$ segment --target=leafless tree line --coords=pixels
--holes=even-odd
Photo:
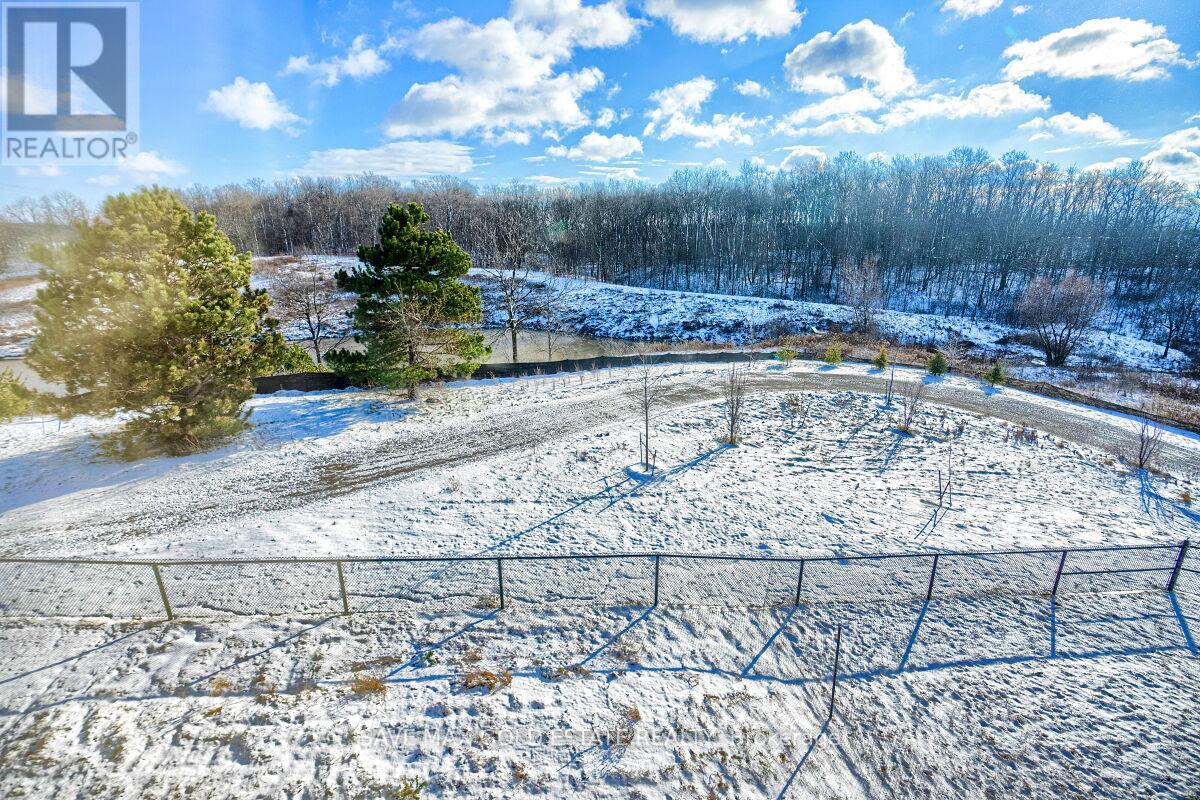
[[[1129,323],[1166,345],[1198,339],[1197,278],[1200,271],[1200,207],[1194,192],[1135,163],[1106,172],[1063,170],[1013,151],[997,159],[979,149],[959,148],[944,156],[897,157],[885,162],[842,153],[822,168],[812,165],[774,173],[747,165],[736,175],[717,169],[683,169],[661,184],[611,182],[540,190],[521,185],[482,189],[450,177],[405,184],[370,174],[350,179],[309,179],[189,188],[181,193],[193,207],[213,211],[238,246],[260,255],[318,253],[348,254],[373,237],[380,213],[389,202],[422,201],[436,225],[448,229],[482,267],[536,269],[637,285],[840,302],[869,310],[876,302],[897,308],[1015,321],[1017,297],[1039,275],[1057,283],[1069,270],[1100,282],[1109,292],[1112,323]]]

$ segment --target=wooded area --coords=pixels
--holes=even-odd
[[[373,240],[375,221],[388,202],[421,201],[437,226],[447,229],[472,255],[477,266],[518,265],[635,285],[844,302],[843,267],[875,259],[888,305],[895,308],[1011,320],[1018,292],[1037,274],[1057,280],[1069,269],[1104,282],[1112,298],[1109,321],[1163,339],[1165,298],[1195,294],[1200,266],[1200,204],[1195,193],[1136,164],[1107,172],[1063,170],[1012,152],[996,161],[983,150],[960,148],[945,156],[897,157],[885,162],[844,153],[827,164],[777,172],[745,166],[737,176],[718,169],[683,169],[661,184],[611,182],[540,190],[520,185],[481,190],[453,177],[423,181],[409,187],[374,175],[344,180],[302,180],[191,189],[184,193],[191,206],[213,211],[238,245],[258,253],[351,253],[360,242]],[[1191,319],[1188,337],[1197,338]]]
[[[181,193],[192,209],[212,211],[235,244],[256,254],[352,254],[360,243],[374,241],[377,221],[389,202],[417,202],[472,255],[475,266],[513,270],[537,269],[633,285],[855,304],[865,265],[877,265],[878,290],[888,308],[1016,321],[1016,299],[1036,275],[1057,281],[1070,270],[1103,282],[1111,299],[1102,322],[1163,342],[1199,342],[1200,195],[1136,163],[1107,172],[1064,170],[1012,152],[996,160],[982,150],[961,148],[943,156],[896,157],[886,161],[844,153],[821,167],[811,163],[777,173],[747,164],[735,175],[720,169],[681,169],[664,183],[611,182],[540,189],[519,184],[481,189],[461,179],[446,177],[406,184],[372,175],[346,179],[304,179],[189,188]],[[5,217],[29,223],[33,208],[10,209]]]

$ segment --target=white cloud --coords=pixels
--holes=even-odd
[[[1085,119],[1069,112],[1054,115],[1048,118],[1038,117],[1021,124],[1019,128],[1033,132],[1030,141],[1054,138],[1055,134],[1081,138],[1093,142],[1111,144],[1121,142],[1128,139],[1128,134],[1105,120],[1099,114],[1089,113]]]
[[[277,99],[269,85],[264,82],[252,83],[239,76],[231,84],[210,91],[201,108],[238,122],[244,128],[267,130],[274,128],[284,128],[295,134],[294,124],[306,122],[289,109],[287,104]]]
[[[1200,127],[1190,127],[1162,136],[1155,149],[1145,155],[1144,159],[1157,169],[1174,179],[1195,186],[1200,185]]]
[[[345,56],[314,62],[307,55],[290,57],[282,74],[300,74],[307,75],[316,83],[328,86],[335,86],[345,77],[360,79],[380,74],[388,69],[389,65],[381,56],[378,50],[368,46],[369,38],[362,34],[353,40]]]
[[[1200,113],[1192,115],[1185,119],[1185,123],[1200,122]]]
[[[605,128],[610,127],[618,121],[618,113],[611,108],[606,107],[599,110],[593,120],[593,125],[598,128]]]
[[[619,134],[608,136],[593,131],[582,137],[577,147],[570,148],[555,146],[548,149],[547,153],[553,156],[600,163],[625,158],[633,154],[642,152],[642,142],[634,136]]]
[[[703,148],[712,147],[721,143],[752,144],[753,140],[747,131],[758,124],[758,120],[745,117],[741,114],[713,114],[707,122],[699,119],[700,109],[716,88],[716,83],[702,76],[653,92],[649,98],[656,106],[646,113],[650,121],[644,128],[643,136],[657,135],[660,140],[682,137],[693,139],[696,146]]]
[[[702,42],[727,42],[745,39],[750,36],[760,38],[784,35],[800,24],[806,12],[798,11],[795,0],[646,0],[644,7],[647,14],[667,20],[674,33]]]
[[[759,83],[753,80],[747,79],[738,84],[734,87],[736,92],[744,96],[764,97],[769,97],[770,93],[768,89]]]
[[[784,71],[792,86],[799,91],[823,94],[839,94],[847,92],[846,77],[856,78],[881,95],[890,96],[912,90],[916,84],[915,76],[906,64],[904,48],[898,44],[887,29],[867,19],[844,26],[836,33],[822,32],[792,50],[785,59]]]
[[[557,66],[570,60],[576,47],[615,47],[634,39],[641,22],[628,16],[619,0],[585,7],[577,0],[514,0],[508,17],[494,18],[481,26],[457,17],[429,24],[399,40],[389,41],[389,47],[403,49],[416,58],[445,64],[457,71],[435,82],[412,84],[384,127],[389,136],[400,137],[442,134],[462,135],[475,130],[502,136],[507,131],[561,127],[571,130],[589,122],[579,103],[582,96],[602,85],[605,76],[598,68],[586,67],[573,72],[555,72]]]
[[[868,161],[885,161],[889,159],[891,155],[886,151],[874,151],[869,153],[866,157]]]
[[[1032,7],[1029,5],[1015,5],[1011,7],[1011,14],[1014,16],[1020,16],[1030,11]]]
[[[865,112],[872,112],[883,108],[885,104],[883,100],[868,89],[859,88],[801,107],[785,115],[775,126],[775,131],[792,135],[805,135],[807,130],[805,126],[813,122],[846,115],[860,115]]]
[[[1126,166],[1131,163],[1133,159],[1129,157],[1119,157],[1112,160],[1103,162],[1096,162],[1085,167],[1083,171],[1108,171]]]
[[[1064,29],[1035,40],[1019,41],[1008,47],[1003,54],[1010,59],[1003,72],[1005,79],[1018,80],[1039,74],[1062,78],[1110,77],[1126,81],[1139,81],[1162,78],[1168,74],[1167,68],[1174,65],[1195,66],[1180,53],[1178,44],[1166,38],[1166,28],[1142,20],[1115,17],[1089,20],[1077,26]]]
[[[602,166],[596,165],[580,171],[581,175],[600,178],[608,180],[649,180],[640,174],[638,167],[606,166]]]
[[[116,172],[93,176],[86,179],[87,183],[103,187],[111,187],[126,183],[141,184],[152,184],[167,178],[180,176],[188,171],[181,163],[162,156],[156,151],[142,151],[132,156],[119,159],[116,164]]]
[[[473,170],[474,164],[470,147],[446,141],[427,141],[407,140],[392,142],[370,149],[340,148],[310,152],[304,165],[291,173],[297,176],[320,177],[342,177],[358,175],[368,172],[388,177],[403,178],[422,177],[446,174],[461,174]]]
[[[959,19],[966,19],[987,14],[1001,6],[1003,0],[944,0],[940,10],[945,12],[952,13]]]
[[[727,161],[720,157],[715,157],[709,161],[706,166],[710,168],[722,168],[727,165]]]
[[[786,170],[808,165],[814,165],[819,169],[824,167],[828,160],[827,156],[819,147],[808,145],[797,145],[784,148],[788,153],[779,165],[781,169]]]
[[[896,104],[881,116],[881,120],[887,128],[895,128],[926,119],[995,118],[1010,113],[1047,110],[1051,102],[1045,97],[1028,92],[1012,82],[977,85],[964,95],[934,94],[924,97],[907,99]]]
[[[1154,148],[1139,159],[1146,163],[1149,167],[1162,173],[1169,178],[1188,184],[1195,188],[1200,187],[1200,127],[1190,127],[1162,136]],[[1110,161],[1094,163],[1085,168],[1088,170],[1106,170],[1126,166],[1134,160],[1129,157],[1119,157]]]
[[[547,186],[561,185],[575,182],[579,179],[545,175],[532,175],[521,179]]]

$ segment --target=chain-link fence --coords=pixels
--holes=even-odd
[[[137,618],[189,618],[270,615],[306,616],[403,610],[504,608],[507,604],[613,606],[659,606],[784,607],[810,603],[851,603],[997,595],[1051,596],[1065,593],[1159,591],[1200,593],[1200,562],[1187,543],[1083,548],[799,558],[753,557],[665,553],[431,558],[108,561],[94,560],[0,559],[0,616],[47,616]]]

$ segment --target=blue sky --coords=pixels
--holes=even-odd
[[[483,185],[521,180],[547,184],[616,177],[662,180],[681,165],[713,165],[735,170],[747,159],[775,169],[852,150],[868,156],[945,152],[959,144],[985,148],[996,155],[1018,148],[1037,158],[1083,167],[1143,157],[1183,181],[1200,182],[1200,20],[1194,0],[949,0],[798,3],[794,0],[637,0],[601,3],[576,0],[426,3],[355,0],[289,2],[143,0],[141,4],[141,154],[119,167],[77,167],[45,172],[0,168],[3,199],[67,189],[90,200],[146,182],[180,185],[375,171],[402,179],[449,173]]]

